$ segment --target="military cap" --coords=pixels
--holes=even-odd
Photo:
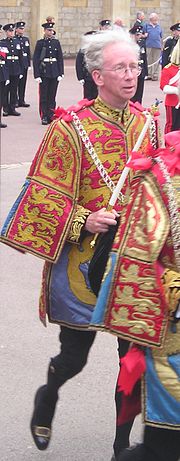
[[[15,29],[15,24],[11,23],[4,25],[3,28],[4,31],[11,31]]]
[[[135,35],[135,34],[139,34],[143,33],[143,27],[142,27],[138,25],[136,26],[135,24],[129,31],[129,33]]]
[[[42,26],[44,29],[48,29],[52,30],[55,23],[53,22],[45,22],[47,23],[43,23]]]
[[[111,23],[111,20],[107,19],[105,20],[101,20],[99,23],[100,26],[105,27],[103,26],[108,26],[109,25],[110,27]]]
[[[26,23],[24,21],[20,21],[15,24],[15,28],[24,28]]]
[[[170,30],[174,31],[175,30],[180,31],[180,22],[177,22],[177,23],[171,26],[170,29]]]

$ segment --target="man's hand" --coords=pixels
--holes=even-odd
[[[57,79],[58,83],[59,82],[62,80],[62,76],[58,76]]]
[[[5,86],[9,85],[10,81],[11,80],[6,80],[5,82]]]
[[[86,223],[84,229],[92,233],[93,234],[100,233],[104,233],[108,231],[110,225],[114,225],[115,226],[117,224],[116,217],[118,217],[118,213],[114,210],[108,211],[107,212],[105,208],[102,208],[102,209],[96,212],[91,213],[88,217],[86,221]]]
[[[23,78],[23,74],[20,74],[19,77],[19,79],[22,79]]]

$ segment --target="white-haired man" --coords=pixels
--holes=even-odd
[[[145,15],[143,11],[138,11],[136,15],[136,20],[134,24],[134,26],[138,26],[136,27],[142,26],[140,27],[144,26],[145,20]]]
[[[147,22],[144,26],[144,33],[146,37],[146,48],[147,52],[148,68],[148,79],[153,80],[158,80],[159,66],[159,62],[162,46],[162,29],[158,21],[158,15],[155,13],[151,13],[149,17],[149,22]]]
[[[57,112],[58,119],[52,123],[44,138],[32,167],[25,188],[21,193],[21,207],[14,207],[14,216],[11,212],[10,220],[19,231],[18,240],[13,232],[9,232],[8,217],[2,231],[2,241],[17,248],[21,245],[21,250],[28,251],[45,259],[40,307],[41,320],[45,323],[47,313],[50,322],[59,324],[61,328],[60,334],[61,352],[50,360],[48,371],[47,383],[39,388],[36,394],[31,425],[31,431],[37,448],[43,450],[47,449],[51,436],[52,422],[58,398],[58,390],[67,381],[79,373],[86,364],[89,352],[97,333],[88,329],[96,299],[90,288],[87,272],[89,263],[94,251],[90,244],[94,234],[107,232],[110,225],[115,226],[117,214],[121,212],[123,196],[129,194],[129,178],[127,179],[113,211],[106,210],[111,195],[146,119],[142,111],[129,101],[135,92],[139,73],[138,58],[139,48],[127,32],[109,30],[84,37],[83,48],[88,69],[98,87],[99,96],[93,101],[83,100],[68,110],[60,108]],[[121,396],[116,398],[118,424],[114,448],[116,457],[124,447],[129,446],[129,434],[133,421],[134,415],[123,420],[118,419],[121,405]],[[17,223],[23,219],[27,199],[35,210],[36,221],[31,220],[31,232],[26,236],[20,233],[26,229]],[[157,144],[153,134],[153,142],[149,130],[142,145],[144,153],[149,144]],[[121,356],[127,351],[128,346],[125,342],[119,349]],[[37,200],[40,193],[41,199]],[[17,209],[21,210],[20,216]]]

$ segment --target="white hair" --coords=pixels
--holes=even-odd
[[[145,14],[144,13],[143,11],[138,11],[136,15],[137,19],[142,18],[140,17]]]
[[[85,58],[86,67],[90,73],[96,69],[102,69],[103,65],[103,50],[108,46],[117,43],[129,45],[134,51],[138,60],[139,58],[139,47],[136,43],[132,38],[128,32],[120,28],[117,30],[110,30],[100,31],[95,34],[87,36],[83,36],[81,48],[84,54]]]
[[[150,20],[154,18],[158,19],[158,17],[157,13],[153,12],[152,12],[149,17]]]

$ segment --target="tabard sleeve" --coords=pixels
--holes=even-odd
[[[180,274],[170,269],[166,269],[163,274],[162,279],[166,297],[169,310],[170,319],[173,318],[175,312],[177,308],[178,304],[180,300]]]
[[[91,211],[79,205],[77,205],[77,207],[71,226],[67,239],[68,241],[73,242],[78,244],[80,241],[80,240],[84,226],[86,222],[87,217],[91,214]]]

